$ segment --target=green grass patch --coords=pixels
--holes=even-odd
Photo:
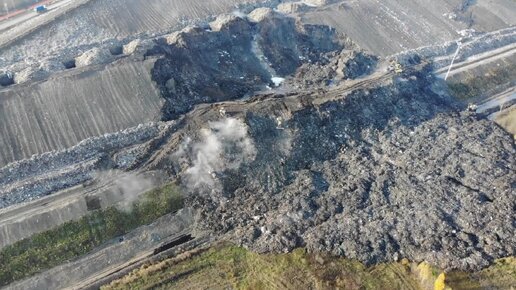
[[[6,247],[0,251],[0,286],[4,286],[18,280],[28,277],[82,256],[90,252],[95,248],[140,226],[149,224],[164,215],[178,210],[183,207],[183,199],[178,188],[173,183],[146,193],[126,211],[113,207],[93,212],[77,221],[68,222],[54,229],[33,236]]]
[[[153,265],[147,265],[114,282],[101,288],[103,290],[128,289],[406,289],[417,289],[418,282],[415,276],[411,274],[409,269],[399,264],[392,266],[381,265],[377,267],[369,268],[356,261],[317,255],[309,254],[302,248],[286,254],[257,254],[235,246],[223,245],[214,247],[204,252],[182,261],[165,260]],[[404,276],[404,280],[399,279],[400,275]]]
[[[380,264],[368,267],[357,261],[326,255],[309,254],[303,249],[298,249],[290,253],[282,254],[257,254],[242,248],[226,244],[219,244],[209,249],[187,253],[152,264],[147,264],[125,276],[101,288],[102,290],[131,289],[323,289],[433,289],[435,281],[442,271],[433,267],[426,263],[412,263],[406,260],[396,263]],[[453,289],[478,289],[466,287],[480,284],[505,289],[516,282],[516,265],[513,258],[498,260],[495,265],[476,273],[447,273],[445,283]]]

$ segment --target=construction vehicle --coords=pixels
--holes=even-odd
[[[400,74],[403,73],[403,69],[400,63],[399,63],[395,60],[391,60],[390,63],[388,70],[390,71],[394,71],[396,74]]]
[[[34,9],[35,12],[39,13],[43,13],[47,11],[47,9],[45,5],[38,5],[40,6],[36,6]]]

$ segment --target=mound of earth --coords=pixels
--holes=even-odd
[[[216,112],[202,114],[194,120],[205,130],[185,133],[187,145],[172,155],[173,165],[170,170],[181,178],[186,190],[192,193],[188,204],[201,210],[198,228],[229,236],[235,242],[260,252],[285,252],[303,246],[314,252],[329,252],[371,264],[407,258],[413,261],[425,260],[444,269],[472,270],[487,266],[493,259],[516,255],[516,238],[514,225],[516,149],[512,137],[488,120],[469,112],[462,112],[430,72],[424,69],[406,78],[399,78],[389,85],[355,91],[347,95],[337,92],[316,93],[290,98],[278,95],[266,102],[251,102],[219,109],[221,114],[232,121],[215,121],[222,117]]]
[[[145,54],[148,50],[153,48],[155,43],[151,40],[143,40],[137,39],[132,41],[126,45],[123,46],[123,54],[127,54],[125,55],[137,53],[138,54]]]
[[[273,84],[273,77],[283,77],[294,73],[303,62],[327,62],[327,53],[340,51],[343,46],[334,30],[326,26],[302,25],[293,18],[283,16],[268,9],[258,9],[249,14],[250,20],[228,15],[222,16],[210,24],[209,29],[198,27],[190,27],[166,37],[146,54],[159,57],[152,71],[153,79],[157,84],[166,103],[163,110],[163,119],[170,120],[191,110],[195,104],[217,102],[240,98]]]
[[[30,81],[36,81],[41,80],[47,77],[48,77],[49,73],[43,69],[42,68],[34,67],[28,67],[20,72],[16,73],[14,77],[14,79],[15,83],[19,84],[24,83]]]
[[[106,63],[112,60],[113,58],[112,54],[111,53],[108,49],[94,48],[85,52],[80,56],[75,59],[75,63],[77,67],[84,67],[86,66],[99,64]]]
[[[348,79],[355,79],[360,77],[371,73],[375,70],[378,59],[377,57],[364,52],[350,51],[343,51],[340,55],[338,60],[337,69],[338,74],[342,75],[343,78]]]

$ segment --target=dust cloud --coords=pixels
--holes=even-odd
[[[248,127],[243,121],[233,118],[226,118],[219,121],[209,122],[208,127],[200,130],[199,141],[194,143],[191,139],[187,138],[184,144],[174,155],[175,158],[184,158],[185,156],[190,160],[189,166],[185,171],[183,179],[190,190],[194,190],[207,187],[213,190],[219,188],[220,184],[217,181],[217,174],[226,170],[238,169],[242,163],[254,160],[257,152],[254,144],[248,133]]]

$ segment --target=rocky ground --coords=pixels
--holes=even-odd
[[[32,200],[93,179],[94,171],[110,169],[131,170],[165,169],[189,194],[188,205],[202,213],[196,219],[197,230],[210,232],[260,252],[282,252],[305,246],[311,252],[330,252],[370,264],[407,258],[414,261],[425,260],[443,269],[473,270],[488,266],[494,259],[516,255],[515,215],[516,207],[516,147],[512,136],[483,116],[469,111],[450,96],[446,85],[432,73],[441,58],[447,58],[454,48],[450,42],[432,54],[432,48],[428,47],[398,55],[406,69],[401,75],[386,71],[386,61],[362,49],[350,38],[329,26],[309,24],[267,8],[259,8],[246,16],[224,15],[204,26],[190,26],[180,31],[150,39],[141,39],[109,49],[105,47],[89,49],[79,57],[68,59],[61,69],[83,67],[79,80],[97,74],[88,67],[104,67],[106,62],[115,61],[111,66],[151,64],[150,71],[137,71],[129,76],[145,74],[146,83],[156,94],[147,107],[132,103],[120,114],[106,115],[106,124],[116,124],[115,128],[100,124],[93,126],[99,136],[126,124],[150,121],[158,117],[163,121],[87,140],[69,149],[44,154],[10,164],[0,169],[0,208]],[[470,46],[461,57],[465,58],[480,45],[480,51],[514,42],[514,30],[508,29],[496,35],[471,36]],[[51,134],[61,135],[45,117],[33,122]],[[79,105],[69,110],[69,118],[83,127]],[[5,125],[2,129],[14,140],[27,139],[20,129],[10,130]],[[110,108],[111,99],[98,95],[104,102],[90,109],[92,113]],[[116,94],[118,104],[124,104],[122,96],[133,88],[131,82],[126,89]],[[13,82],[11,74],[0,75],[0,82]],[[21,114],[8,120],[14,129]],[[18,102],[1,108],[11,113]],[[138,108],[145,112],[144,121],[138,119]],[[7,104],[14,97],[9,94],[0,104]],[[27,149],[20,158],[29,158],[31,150]],[[62,98],[56,104],[65,104],[70,98]],[[30,88],[34,84],[19,85],[15,88]],[[11,154],[9,144],[0,148]],[[68,72],[56,77],[70,78]],[[32,98],[40,106],[44,106],[38,98]],[[93,82],[84,82],[82,90]]]
[[[253,146],[252,155],[242,154],[241,141],[223,145],[222,156],[242,162],[239,168],[224,167],[218,172],[216,163],[199,163],[203,150],[193,152],[191,163],[179,162],[174,169],[192,192],[191,204],[203,213],[199,224],[220,234],[231,232],[232,240],[258,251],[288,251],[303,245],[314,251],[330,252],[369,263],[376,263],[401,259],[426,260],[441,267],[468,270],[486,266],[494,259],[515,254],[514,204],[515,190],[515,146],[511,136],[489,121],[460,110],[448,96],[434,92],[435,80],[425,72],[419,72],[407,79],[397,80],[394,84],[374,89],[357,91],[337,101],[328,101],[318,105],[306,105],[294,112],[282,108],[281,100],[272,112],[270,106],[243,107],[241,111],[230,114],[243,122]],[[213,181],[208,175],[206,183],[190,184],[191,175],[204,165],[212,173]],[[323,96],[312,97],[307,103]]]

